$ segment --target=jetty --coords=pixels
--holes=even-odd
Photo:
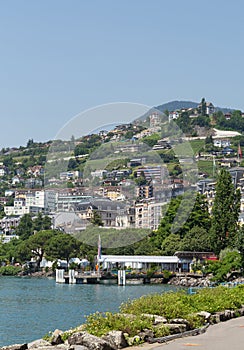
[[[163,280],[164,278],[163,270],[174,272],[178,269],[179,258],[175,256],[130,256],[108,255],[101,255],[97,257],[97,270],[89,272],[70,270],[66,273],[64,269],[56,269],[56,282],[59,283],[74,284],[115,283],[119,285],[134,284],[143,284],[150,283],[152,275],[150,272],[152,266],[157,266],[160,272],[155,276],[153,276],[154,281],[157,279]]]

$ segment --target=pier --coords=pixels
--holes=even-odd
[[[117,284],[120,286],[130,285],[145,284],[150,284],[152,280],[154,284],[155,283],[163,283],[164,277],[164,273],[157,273],[151,277],[148,276],[147,273],[137,272],[139,273],[131,273],[124,270],[119,270],[115,273],[97,272],[86,272],[86,273],[74,270],[70,270],[66,273],[64,269],[56,269],[56,283],[71,284]]]
[[[101,274],[98,272],[88,272],[90,273],[76,271],[71,269],[66,274],[64,269],[57,269],[56,272],[56,283],[75,284],[92,284],[99,283],[101,278]]]
[[[113,283],[123,286],[127,284],[143,284],[150,283],[152,278],[154,281],[158,279],[161,284],[164,278],[163,269],[172,272],[176,272],[178,267],[179,259],[177,256],[130,256],[108,255],[102,255],[97,257],[98,268],[97,271],[91,271],[89,272],[70,270],[66,273],[64,269],[56,269],[56,283],[77,284],[87,284],[102,283],[106,284]],[[154,274],[151,270],[152,266],[157,267],[159,272]]]

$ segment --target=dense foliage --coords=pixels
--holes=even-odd
[[[172,292],[143,296],[138,299],[126,302],[120,306],[121,314],[102,313],[96,313],[87,317],[87,321],[84,328],[92,334],[101,336],[112,330],[120,330],[127,333],[130,336],[137,334],[143,329],[153,329],[153,317],[147,317],[142,315],[157,315],[165,317],[169,323],[174,318],[182,319],[181,318],[188,320],[191,330],[204,324],[204,318],[197,315],[197,313],[203,310],[212,314],[216,312],[227,310],[238,310],[244,303],[244,286],[239,286],[235,288],[218,287],[210,289],[209,288],[198,290],[196,294],[190,295],[184,291]],[[166,328],[158,329],[156,336],[164,336],[169,334],[169,329]]]

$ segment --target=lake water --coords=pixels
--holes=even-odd
[[[85,316],[98,311],[102,312],[107,311],[115,312],[119,310],[119,305],[123,302],[128,300],[137,298],[145,294],[154,293],[159,293],[174,289],[174,287],[165,285],[130,285],[123,287],[115,285],[76,285],[56,284],[55,279],[43,279],[24,277],[0,277],[0,346],[18,343],[29,342],[41,338],[50,331],[57,329],[66,330],[84,323]]]

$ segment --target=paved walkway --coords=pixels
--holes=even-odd
[[[185,350],[189,348],[199,348],[199,350],[244,350],[244,317],[240,317],[224,322],[214,325],[210,326],[204,334],[182,338],[169,342],[165,344],[151,344],[135,347],[132,348],[135,350]]]

